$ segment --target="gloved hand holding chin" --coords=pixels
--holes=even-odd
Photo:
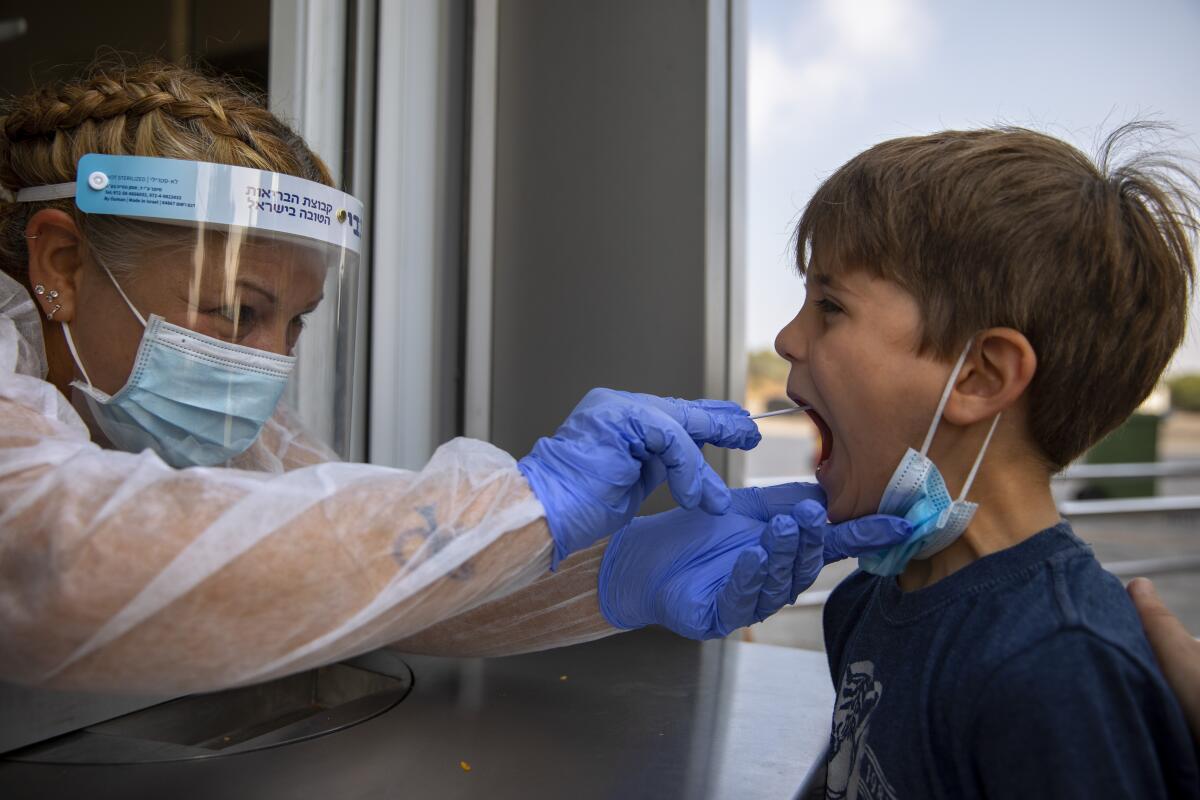
[[[628,523],[647,496],[664,480],[681,508],[700,509],[709,514],[723,514],[730,505],[730,491],[704,460],[699,447],[705,444],[751,450],[761,439],[756,425],[736,402],[706,400],[690,401],[595,388],[588,393],[552,437],[542,438],[517,465],[544,508],[555,546],[553,565],[573,552],[586,547]]]
[[[613,536],[605,553],[599,577],[599,603],[602,614],[614,627],[629,629],[658,624],[691,639],[716,638],[769,617],[810,586],[825,564],[902,542],[912,531],[908,522],[895,517],[874,515],[834,525],[827,521],[824,492],[815,484],[793,484],[732,491],[732,504],[727,514],[716,518],[698,510],[680,509],[636,519]]]

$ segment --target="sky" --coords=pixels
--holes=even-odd
[[[1200,4],[1194,0],[990,0],[749,0],[747,243],[747,348],[769,348],[778,329],[794,315],[804,300],[803,282],[791,271],[787,240],[799,212],[822,179],[858,152],[881,140],[951,128],[978,127],[1000,122],[1035,128],[1063,138],[1091,154],[1106,131],[1133,118],[1149,118],[1173,124],[1182,136],[1172,147],[1187,156],[1200,159],[1200,46]],[[1174,372],[1200,371],[1200,303],[1194,303],[1188,339],[1171,366]]]

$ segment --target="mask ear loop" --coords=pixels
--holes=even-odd
[[[69,350],[76,365],[82,373],[89,388],[94,388],[94,384],[91,381],[86,371],[78,354],[68,323],[64,322],[61,324]]]
[[[149,326],[146,319],[141,315],[105,264],[100,264],[101,268],[103,269],[117,291],[131,311],[143,326],[144,328]]]
[[[82,373],[89,388],[95,388],[78,354],[68,323],[62,322],[62,327],[69,350],[76,365]],[[131,311],[143,326],[144,328],[148,326],[146,320],[138,311],[105,264],[100,264],[119,294]]]
[[[954,386],[955,381],[960,373],[973,343],[973,338],[967,344],[960,356],[948,380],[940,400],[932,422],[920,451],[922,456],[926,456],[945,408]],[[964,501],[976,477],[982,461],[1000,421],[1001,414],[999,412],[993,419],[992,423],[959,495],[957,502]]]
[[[966,358],[970,351],[973,341],[973,337],[964,348],[947,382],[919,454],[925,458],[931,445],[937,428],[954,387],[955,382],[965,363]]]
[[[994,418],[988,432],[965,482],[958,498],[956,502],[961,502],[965,500],[969,490],[975,479],[984,457],[1000,420],[1001,415],[999,412]]]

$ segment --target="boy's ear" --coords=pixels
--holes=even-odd
[[[29,257],[28,270],[31,287],[42,286],[45,292],[33,296],[43,314],[53,313],[53,322],[69,322],[73,320],[76,303],[77,280],[82,262],[82,238],[74,220],[66,212],[56,209],[44,209],[37,212],[30,218],[25,231]]]
[[[1015,405],[1031,382],[1037,367],[1036,353],[1024,335],[1012,328],[990,328],[977,335],[975,344],[972,348],[957,379],[955,389],[945,409],[945,417],[954,424],[964,426],[991,418]]]

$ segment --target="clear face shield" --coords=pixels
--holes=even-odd
[[[26,201],[73,197],[84,217],[85,268],[93,274],[77,284],[74,320],[63,329],[81,378],[72,384],[82,395],[97,427],[114,447],[135,452],[150,447],[174,467],[221,465],[250,448],[284,397],[308,428],[344,458],[349,452],[353,396],[354,340],[359,259],[364,232],[362,203],[344,192],[300,178],[243,167],[171,159],[90,154],[80,159],[76,183],[23,189],[16,199]]]

